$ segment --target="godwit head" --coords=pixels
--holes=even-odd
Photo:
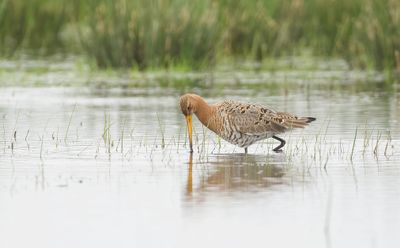
[[[199,96],[195,94],[186,94],[180,97],[180,107],[182,112],[185,116],[187,124],[189,140],[190,148],[190,152],[192,153],[193,152],[192,139],[192,115],[193,113],[197,113],[197,111],[201,105],[205,104],[204,100]]]

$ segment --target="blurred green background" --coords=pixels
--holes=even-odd
[[[281,56],[294,56],[305,53],[320,57],[345,59],[354,68],[383,71],[393,78],[398,78],[400,67],[400,0],[294,0],[290,1],[270,0],[239,1],[219,0],[89,0],[85,1],[73,0],[0,0],[0,57],[11,58],[26,55],[34,57],[58,54],[71,54],[82,55],[101,68],[106,67],[118,68],[122,67],[135,68],[142,70],[152,68],[184,68],[195,70],[212,67],[219,63],[238,61],[250,61],[261,62],[267,58],[273,58]]]

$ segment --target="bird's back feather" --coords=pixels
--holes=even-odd
[[[309,117],[298,117],[286,112],[277,112],[269,107],[258,104],[245,103],[233,101],[225,101],[217,106],[220,113],[224,113],[223,116],[232,128],[233,129],[244,134],[255,135],[261,135],[267,133],[275,133],[273,134],[281,133],[293,128],[304,128],[310,122],[316,119],[315,118]]]

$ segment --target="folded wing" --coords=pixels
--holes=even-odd
[[[304,128],[310,122],[316,119],[315,118],[309,117],[298,117],[286,112],[277,112],[271,108],[262,105],[236,102],[232,101],[226,101],[224,104],[230,124],[234,126],[236,130],[242,133],[252,135],[262,135],[268,133],[272,133],[276,134],[285,132],[293,128]]]

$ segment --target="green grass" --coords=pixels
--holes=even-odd
[[[387,72],[391,77],[400,75],[400,2],[395,0],[304,0],[282,1],[277,0],[263,1],[194,0],[190,1],[180,0],[90,0],[86,1],[46,0],[3,0],[0,4],[0,55],[8,57],[21,54],[44,55],[59,53],[71,53],[84,54],[99,67],[127,67],[141,70],[149,68],[178,68],[201,69],[213,68],[219,61],[260,61],[278,56],[292,56],[307,50],[318,56],[345,58],[352,67],[364,69],[375,69]]]

